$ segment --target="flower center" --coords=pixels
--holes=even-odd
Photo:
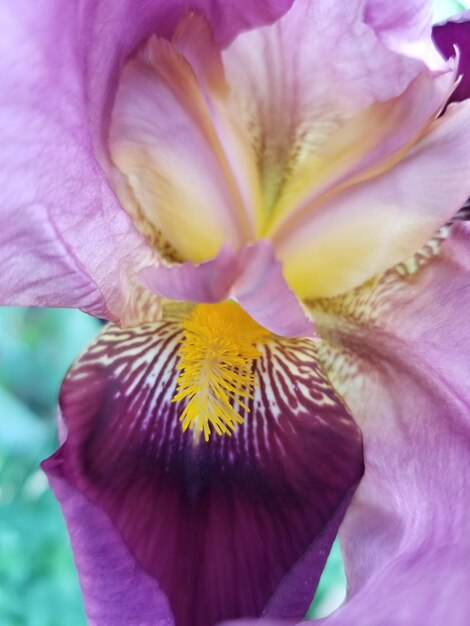
[[[247,401],[253,397],[252,393],[255,386],[254,362],[261,355],[258,347],[266,341],[271,333],[255,322],[237,303],[225,302],[218,304],[202,304],[195,307],[190,315],[183,323],[184,336],[179,349],[179,368],[178,386],[172,402],[188,401],[180,417],[184,431],[192,428],[197,441],[203,432],[206,443],[214,429],[218,435],[226,434],[230,436],[236,425],[245,422],[240,412],[249,412]]]

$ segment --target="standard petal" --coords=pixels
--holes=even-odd
[[[316,364],[316,345],[308,340],[285,340],[273,336],[259,347],[260,357],[255,361],[253,398],[246,401],[250,412],[238,407],[244,421],[231,436],[212,436],[208,442],[198,441],[189,429],[184,433],[178,420],[184,404],[170,401],[175,396],[179,347],[182,339],[181,319],[188,313],[181,305],[166,312],[162,322],[128,332],[109,326],[69,373],[61,393],[61,408],[67,429],[67,439],[61,450],[62,472],[70,486],[100,509],[125,542],[139,566],[156,581],[166,594],[178,625],[210,626],[222,619],[260,615],[264,608],[275,617],[301,617],[308,606],[331,543],[352,491],[362,472],[361,441],[359,431]],[[86,519],[69,511],[68,522],[72,535],[79,535]],[[87,546],[75,544],[75,550],[87,552]],[[84,559],[94,555],[77,555],[78,565]]]
[[[1,181],[0,189],[2,210],[0,234],[1,290],[3,304],[66,306],[78,306],[93,314],[116,319],[121,317],[125,301],[133,287],[133,278],[139,269],[149,261],[148,250],[118,203],[109,185],[106,173],[110,171],[107,149],[108,120],[121,66],[136,46],[152,34],[169,37],[187,6],[186,2],[142,0],[137,8],[133,1],[91,0],[79,3],[64,3],[59,0],[4,2],[0,10],[0,69],[2,84],[0,109]],[[224,45],[241,30],[274,20],[290,6],[290,0],[268,0],[262,3],[210,2],[195,0],[194,8],[206,11],[218,43]]]
[[[291,185],[286,185],[276,208],[276,217],[270,221],[268,232],[275,239],[282,237],[283,229],[288,229],[290,225],[308,215],[313,217],[322,198],[327,194],[385,172],[399,162],[429,129],[434,120],[444,107],[456,84],[456,70],[435,78],[428,70],[423,70],[400,96],[383,102],[377,102],[349,118],[327,138],[299,168]]]
[[[212,118],[212,92],[223,92],[225,85],[219,50],[214,46],[210,29],[203,18],[189,14],[177,29],[182,33],[179,43],[152,37],[122,71],[112,115],[110,134],[110,149],[114,163],[126,178],[131,191],[126,193],[123,203],[129,211],[126,200],[131,194],[137,204],[136,209],[131,209],[137,226],[144,220],[144,232],[152,229],[156,232],[151,238],[156,241],[160,238],[173,250],[176,257],[187,261],[200,262],[214,257],[225,243],[237,247],[252,237],[241,197]],[[213,68],[208,64],[207,55],[213,62]],[[201,76],[203,67],[208,77]],[[177,50],[183,48],[185,56]]]
[[[470,11],[466,11],[444,23],[434,26],[433,31],[433,37],[437,45],[447,59],[455,55],[455,49],[457,48],[459,52],[459,73],[461,76],[461,81],[451,97],[450,102],[464,100],[470,98]]]
[[[275,244],[276,255],[283,263],[286,280],[300,297],[310,298],[336,295],[358,285],[410,256],[459,210],[470,194],[470,101],[450,105],[445,114],[435,122],[429,131],[401,161],[384,173],[341,190],[320,202],[314,211],[292,223],[290,232],[283,234]]]
[[[427,69],[423,63],[392,51],[380,41],[374,28],[366,22],[364,2],[337,3],[326,0],[297,0],[290,11],[275,24],[240,35],[222,54],[228,82],[233,91],[233,99],[237,101],[257,157],[264,197],[264,219],[276,213],[278,200],[297,182],[296,174],[303,164],[326,143],[331,135],[360,112],[376,102],[383,102],[401,95],[419,73]]]
[[[345,624],[408,626],[412,624],[466,626],[469,612],[470,513],[468,507],[470,495],[470,396],[468,388],[468,374],[470,366],[470,329],[466,315],[470,307],[470,227],[464,223],[452,227],[451,235],[441,246],[428,246],[408,264],[403,265],[341,298],[324,302],[317,310],[316,319],[326,341],[320,352],[322,361],[337,388],[342,392],[362,430],[365,444],[365,476],[342,527],[342,538],[348,578],[349,598],[345,605],[322,623],[341,626]]]

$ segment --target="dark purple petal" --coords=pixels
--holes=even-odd
[[[50,484],[60,502],[65,516],[67,520],[81,519],[87,522],[79,526],[70,523],[69,529],[76,562],[80,577],[81,586],[85,591],[89,626],[128,626],[132,625],[147,626],[173,626],[174,622],[166,597],[159,588],[156,580],[147,574],[139,565],[105,513],[92,503],[69,483],[62,472],[64,468],[61,448],[55,455],[43,463],[43,468],[47,473]]]
[[[455,55],[455,46],[459,51],[459,72],[462,76],[461,82],[451,97],[449,102],[460,101],[470,98],[470,11],[467,11],[462,14],[453,18],[446,22],[434,26],[433,31],[433,37],[436,44],[447,59]]]
[[[176,385],[178,350],[182,332],[179,318],[185,311],[173,315],[167,311],[163,322],[127,331],[109,326],[69,373],[61,393],[61,408],[69,435],[59,453],[66,482],[102,510],[131,551],[139,567],[156,579],[168,598],[178,626],[210,626],[223,619],[260,615],[263,610],[274,617],[301,617],[307,609],[337,529],[362,470],[361,435],[344,406],[332,390],[317,364],[315,343],[311,341],[275,338],[260,348],[262,355],[255,363],[256,385],[249,413],[240,410],[246,420],[231,437],[213,435],[208,443],[196,443],[191,430],[184,433],[178,420],[184,406],[172,402]],[[72,514],[67,515],[71,533],[81,533],[88,519]],[[91,592],[86,579],[84,588],[86,604]],[[74,546],[79,552],[87,546]],[[130,591],[134,581],[127,580]]]
[[[295,622],[282,620],[283,621],[269,619],[265,620],[263,619],[261,620],[239,620],[227,622],[223,622],[223,626],[294,626]],[[302,622],[303,625],[306,622]]]

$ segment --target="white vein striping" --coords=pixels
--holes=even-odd
[[[186,403],[172,403],[179,373],[177,369],[179,344],[183,336],[180,319],[149,324],[131,329],[122,329],[113,325],[107,326],[70,372],[68,380],[82,383],[94,376],[97,368],[104,368],[110,384],[114,382],[118,383],[112,399],[116,402],[115,412],[121,421],[113,426],[118,430],[139,430],[160,449],[164,442],[158,440],[164,430],[165,438],[172,437],[182,427],[178,419]],[[349,420],[338,397],[318,365],[317,346],[313,341],[306,339],[287,339],[273,336],[265,345],[259,345],[261,355],[254,363],[256,384],[248,413],[235,401],[234,405],[245,420],[232,437],[213,435],[210,446],[216,445],[225,462],[231,463],[241,453],[260,459],[265,451],[275,446],[279,454],[289,454],[285,447],[285,433],[293,430],[299,420],[312,420],[318,425],[327,423],[339,429]],[[186,437],[180,432],[177,438],[181,443]]]

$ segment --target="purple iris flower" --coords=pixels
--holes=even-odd
[[[1,303],[6,305],[75,307],[110,322],[68,372],[60,394],[61,448],[43,464],[67,520],[90,626],[212,626],[227,620],[262,617],[266,624],[297,622],[305,615],[339,524],[348,578],[348,600],[325,624],[367,626],[466,625],[469,611],[470,451],[468,375],[470,370],[470,230],[461,210],[470,195],[470,30],[468,13],[431,31],[431,1],[263,0],[243,3],[232,0],[81,0],[4,0],[0,9],[1,76],[0,143],[2,209],[0,216]]]

